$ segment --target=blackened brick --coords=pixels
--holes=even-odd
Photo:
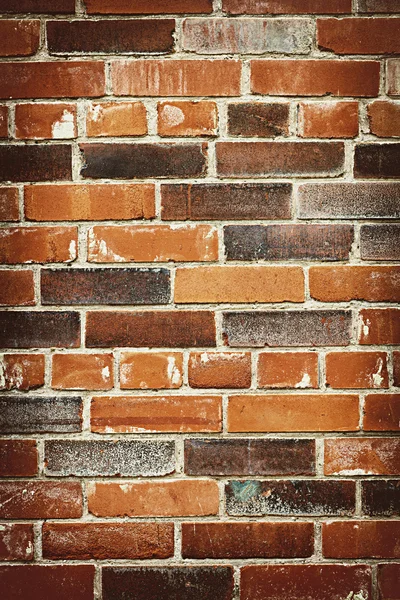
[[[20,181],[41,181],[66,180],[72,178],[72,153],[71,146],[58,144],[56,145],[4,145],[0,146],[0,180],[17,182]]]
[[[65,433],[80,432],[82,425],[82,400],[78,397],[46,397],[38,396],[36,397],[0,396],[0,433],[42,433],[46,432]]]
[[[383,225],[365,225],[361,226],[360,235],[360,252],[362,260],[381,260],[385,261],[396,260],[400,260],[400,224],[385,224]]]
[[[80,315],[76,312],[54,312],[50,311],[44,312],[12,311],[0,311],[0,347],[5,348],[19,348],[78,347],[80,343]]]
[[[393,143],[389,144],[362,144],[356,145],[354,160],[354,176],[357,178],[400,178],[400,143]]]
[[[386,517],[399,515],[400,503],[400,480],[372,480],[362,482],[362,510],[364,514],[371,516],[382,516]]]
[[[242,103],[238,104],[228,104],[228,133],[235,136],[256,137],[274,137],[282,135],[288,135],[289,131],[289,103],[283,103],[269,104],[261,103]]]

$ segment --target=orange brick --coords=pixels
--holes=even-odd
[[[35,440],[10,440],[2,439],[0,442],[0,477],[25,477],[36,476],[38,469],[38,452]]]
[[[24,390],[34,389],[44,385],[45,367],[45,359],[44,355],[26,354],[4,354],[0,359],[0,389],[11,390],[11,389]]]
[[[318,388],[318,354],[311,352],[293,352],[287,353],[265,352],[259,354],[258,363],[258,386],[265,388]]]
[[[76,113],[76,104],[47,103],[33,103],[31,104],[18,104],[15,109],[15,116],[16,138],[21,139],[72,139],[77,136]]]
[[[199,480],[183,480],[159,482],[143,482],[119,484],[115,483],[89,483],[88,488],[88,511],[97,516],[128,516],[132,517],[145,516],[171,517],[178,516],[203,516],[217,514],[219,506],[219,494],[217,481]]]
[[[8,57],[13,56],[27,56],[35,54],[39,48],[40,38],[40,20],[20,20],[14,19],[12,20],[0,20],[0,56]]]
[[[400,309],[389,308],[387,309],[362,309],[359,314],[359,320],[360,332],[359,343],[363,345],[381,345],[400,344]]]
[[[190,354],[189,361],[189,386],[196,388],[248,388],[251,384],[251,354],[242,352],[236,353],[195,352]]]
[[[309,272],[310,290],[311,296],[320,301],[343,301],[358,300],[395,302],[400,300],[400,267],[394,266],[340,266],[336,267],[311,267]]]
[[[248,267],[213,266],[181,269],[177,269],[175,281],[175,303],[207,303],[228,302],[235,303],[258,302],[282,302],[286,301],[299,302],[304,301],[304,275],[301,267],[260,267],[256,266]]]
[[[400,558],[400,549],[398,541],[400,534],[400,521],[386,520],[378,520],[374,521],[339,521],[327,523],[323,523],[322,533],[323,551],[324,556],[330,558]]]
[[[0,305],[9,306],[31,306],[35,304],[35,298],[33,272],[29,270],[14,271],[8,270],[0,270]]]
[[[347,388],[351,389],[364,388],[387,388],[389,384],[388,380],[387,363],[387,355],[383,352],[336,352],[326,354],[326,382],[329,387],[334,388]]]
[[[300,135],[305,138],[355,138],[358,134],[358,102],[326,102],[324,103],[301,103],[299,106],[299,121]]]
[[[365,400],[364,411],[363,429],[366,431],[400,431],[400,394],[371,394],[366,396]]]
[[[204,101],[198,102],[164,102],[158,104],[158,133],[162,136],[214,136],[217,132],[217,107],[214,102]]]
[[[387,54],[398,53],[400,50],[400,20],[395,18],[359,18],[352,17],[340,19],[334,18],[317,19],[317,36],[318,46],[325,51],[331,51],[337,54]]]
[[[147,115],[145,106],[140,102],[105,102],[103,103],[93,103],[88,107],[86,115],[86,122],[87,134],[89,137],[130,136],[139,136],[147,134]]]
[[[109,390],[113,388],[113,354],[55,354],[52,358],[52,380],[51,384],[53,388],[58,389],[95,390]]]
[[[120,385],[121,389],[167,389],[178,388],[182,386],[183,366],[183,357],[181,353],[145,353],[140,352],[132,353],[121,353],[120,368]]]
[[[385,101],[376,101],[368,105],[368,115],[371,133],[379,137],[400,137],[400,103],[389,102]]]
[[[339,438],[325,440],[324,461],[324,473],[327,475],[400,475],[400,440],[393,438]]]
[[[19,194],[17,188],[9,187],[0,187],[0,221],[6,221],[10,222],[19,220]]]
[[[251,395],[233,396],[229,398],[228,415],[228,432],[296,432],[331,431],[355,431],[359,429],[359,400],[357,395],[337,395],[327,394],[297,395]]]
[[[218,259],[218,238],[216,228],[207,225],[185,226],[187,225],[171,226],[160,225],[143,227],[139,226],[109,227],[103,226],[94,227],[89,232],[89,243],[88,260],[92,262],[163,262],[174,261],[178,262],[189,261],[212,261]]]
[[[1,105],[0,108],[0,138],[8,138],[8,107],[6,106]]]
[[[13,228],[3,229],[0,234],[0,261],[6,264],[27,263],[27,262],[36,263],[71,262],[75,260],[77,256],[77,229],[74,227],[15,227]]]

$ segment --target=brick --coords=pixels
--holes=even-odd
[[[111,144],[89,143],[79,144],[84,162],[81,172],[82,177],[88,178],[101,179],[105,178],[116,179],[152,178],[156,177],[169,178],[175,178],[204,177],[207,163],[207,145],[199,143],[187,144],[158,144],[152,143],[115,143]]]
[[[55,560],[81,560],[94,559],[98,560],[113,559],[161,559],[171,557],[174,551],[174,523],[75,523],[71,524],[55,523],[43,523],[43,557]]]
[[[53,389],[100,390],[109,390],[113,388],[113,354],[53,354],[52,359],[52,373],[51,386]]]
[[[298,267],[269,267],[249,266],[241,267],[214,266],[177,269],[175,277],[175,290],[174,299],[175,303],[213,303],[280,302],[288,301],[301,303],[304,299],[304,277],[303,270]]]
[[[393,351],[393,376],[394,384],[396,387],[400,387],[400,352]]]
[[[366,431],[400,431],[400,394],[372,394],[366,396],[364,410],[363,429]]]
[[[359,343],[363,345],[381,345],[400,344],[400,309],[389,308],[387,309],[362,309],[359,314],[360,334]]]
[[[219,522],[217,523],[182,523],[182,554],[183,558],[269,558],[277,558],[284,557],[295,558],[312,556],[313,550],[313,528],[311,523],[264,523],[260,522],[226,523]]]
[[[166,14],[205,13],[212,13],[212,0],[113,0],[111,3],[110,0],[85,0],[85,2],[88,14]]]
[[[19,221],[19,196],[18,189],[14,187],[0,187],[0,221]]]
[[[335,96],[346,96],[369,97],[377,96],[379,91],[380,63],[375,61],[340,60],[289,60],[272,59],[264,60],[251,60],[251,92],[259,94],[293,96],[324,96],[328,94]]]
[[[324,471],[326,475],[398,475],[400,470],[400,441],[393,438],[340,438],[325,440],[325,464]]]
[[[167,53],[173,51],[174,43],[175,20],[171,19],[147,20],[136,20],[108,20],[79,20],[69,21],[65,20],[47,21],[46,25],[48,49],[50,53],[111,53],[115,54],[122,53]]]
[[[15,389],[21,391],[26,391],[31,389],[35,389],[44,385],[45,369],[45,359],[44,355],[38,354],[2,354],[0,360],[0,389],[5,390]]]
[[[214,220],[289,219],[291,215],[291,200],[292,186],[288,183],[210,183],[206,184],[166,184],[161,186],[162,220]]]
[[[5,139],[9,137],[8,131],[9,123],[8,110],[8,106],[2,105],[0,105],[0,138],[5,138]],[[4,193],[4,189],[0,189],[0,194]],[[1,195],[0,197],[0,202],[1,200]],[[0,209],[1,211],[1,206]]]
[[[37,475],[38,467],[38,452],[35,440],[10,440],[2,439],[0,442],[0,477],[29,477]]]
[[[346,388],[350,389],[367,388],[389,388],[387,365],[387,355],[383,352],[336,352],[326,354],[326,382],[328,386],[334,389]]]
[[[217,174],[224,177],[245,177],[269,175],[286,177],[295,176],[305,176],[313,174],[317,176],[336,176],[342,174],[344,167],[344,144],[340,142],[275,142],[216,142]]]
[[[97,433],[111,433],[172,432],[180,433],[201,432],[221,432],[222,416],[221,398],[216,396],[149,396],[139,397],[130,396],[128,397],[100,397],[92,399],[91,416],[91,430]]]
[[[364,13],[396,13],[400,11],[400,5],[399,0],[358,0],[358,11]]]
[[[40,40],[40,20],[20,20],[14,19],[12,20],[1,20],[0,27],[0,56],[8,57],[13,56],[28,56],[33,55],[38,51]]]
[[[228,432],[300,432],[357,431],[359,427],[359,408],[357,395],[310,394],[280,395],[263,395],[233,396],[229,397],[228,414]]]
[[[12,228],[4,228],[0,236],[0,261],[5,264],[30,263],[68,263],[74,261],[77,257],[77,227],[14,227]]]
[[[37,181],[68,180],[72,178],[72,152],[70,145],[57,145],[0,145],[0,180],[14,182]],[[0,67],[0,72],[2,66],[6,66],[11,63],[4,63]]]
[[[357,144],[355,148],[354,161],[354,177],[363,179],[386,178],[400,178],[400,143],[392,143],[390,144]]]
[[[70,566],[62,565],[52,566],[35,564],[31,566],[25,566],[0,567],[0,583],[7,592],[7,600],[18,600],[29,597],[46,598],[56,597],[60,600],[68,600],[72,598],[76,600],[92,600],[94,591],[94,581],[95,569],[94,565],[78,565]]]
[[[269,103],[253,102],[251,103],[240,103],[228,104],[227,125],[229,135],[249,137],[270,137],[285,136],[289,135],[289,111],[290,105],[287,103]]]
[[[334,302],[356,300],[396,302],[400,300],[400,267],[388,266],[336,266],[334,267],[311,267],[309,273],[310,294],[314,298],[321,301],[329,301]]]
[[[121,353],[120,360],[120,385],[121,389],[170,389],[181,388],[183,381],[183,357],[182,353],[165,352],[139,352],[133,353],[129,352]]]
[[[353,138],[357,136],[359,131],[358,118],[358,102],[347,102],[302,103],[299,104],[299,128],[301,137],[308,138]]]
[[[329,558],[399,558],[400,552],[398,545],[398,537],[400,533],[400,522],[391,520],[387,521],[351,521],[323,523],[322,530],[323,556]]]
[[[0,525],[0,559],[4,561],[28,561],[33,560],[34,554],[34,539],[33,526],[30,524],[23,524],[14,523],[8,524]]]
[[[106,304],[110,305],[127,304],[131,305],[136,304],[168,304],[170,297],[170,272],[166,269],[131,268],[127,269],[99,269],[72,269],[68,270],[62,269],[42,269],[41,274],[41,292],[42,304],[68,305],[72,304],[81,305]]]
[[[163,60],[147,60],[140,59],[133,61],[115,61],[111,63],[111,73],[114,94],[118,96],[190,96],[240,96],[241,64],[238,60],[175,60],[171,61]]]
[[[77,117],[75,104],[57,103],[29,103],[25,104],[17,104],[15,108],[15,134],[17,139],[72,139],[77,137]]]
[[[138,567],[106,567],[102,567],[102,587],[104,600],[116,600],[128,594],[132,599],[139,600],[179,600],[183,598],[187,600],[214,600],[217,596],[218,600],[231,600],[234,587],[233,568],[224,566],[214,566]]]
[[[226,513],[231,516],[296,515],[352,515],[355,511],[355,483],[347,481],[292,480],[286,481],[271,480],[267,481],[250,480],[246,481],[230,481],[225,487]]]
[[[45,185],[26,186],[24,190],[25,212],[26,219],[31,221],[112,220],[150,219],[155,216],[155,190],[153,184],[127,184],[112,183],[108,184],[77,184]]]
[[[362,481],[362,513],[369,516],[379,516],[386,517],[398,515],[398,509],[400,502],[400,481],[396,480],[382,481],[378,480]]]
[[[167,475],[174,472],[175,466],[175,445],[173,441],[106,440],[45,440],[45,470],[46,476],[67,476],[90,477],[109,476],[128,477],[143,477]]]
[[[189,386],[196,388],[248,388],[251,384],[251,353],[228,353],[202,352],[200,353],[190,353],[189,359],[188,370]]]
[[[371,133],[379,137],[400,137],[400,104],[397,104],[385,101],[377,101],[368,105],[367,110],[370,126]]]
[[[387,61],[387,91],[389,96],[400,96],[400,59],[391,59]]]
[[[78,518],[82,516],[82,495],[81,484],[77,482],[22,481],[0,482],[0,518],[13,519],[45,519],[52,518],[61,519]]]
[[[241,347],[261,347],[268,346],[272,347],[287,346],[291,347],[298,346],[345,346],[350,343],[351,331],[351,314],[347,311],[302,311],[287,310],[281,311],[223,312],[223,337],[225,345]]]
[[[335,52],[335,54],[391,54],[400,52],[400,20],[391,18],[372,19],[351,17],[342,19],[317,19],[317,42],[320,49]]]
[[[312,14],[351,13],[351,0],[223,0],[223,10],[231,14],[304,14]]]
[[[318,388],[318,357],[317,353],[311,352],[287,352],[283,353],[271,352],[264,352],[259,354],[257,371],[258,375],[258,386],[264,388]]]
[[[0,304],[4,306],[31,306],[35,304],[35,297],[33,271],[29,270],[14,271],[8,270],[0,270]]]
[[[260,600],[267,600],[274,598],[285,598],[285,600],[324,600],[328,598],[332,600],[341,600],[352,595],[355,590],[365,597],[371,597],[371,567],[366,565],[314,564],[310,565],[278,564],[276,565],[256,565],[246,566],[241,569],[241,587],[243,600],[252,600],[256,598]]]
[[[82,400],[78,397],[70,397],[16,396],[0,396],[0,404],[2,411],[0,418],[0,433],[44,433],[48,432],[63,433],[70,433],[82,431]]]
[[[233,439],[185,439],[185,472],[189,475],[212,475],[217,476],[248,475],[315,475],[315,444],[313,440],[301,439],[266,439],[237,438]]]
[[[103,102],[101,103],[92,103],[87,107],[86,116],[86,124],[87,136],[92,137],[135,136],[141,136],[147,134],[147,114],[145,106],[142,102]]]
[[[379,600],[395,600],[398,595],[398,583],[400,575],[400,564],[386,564],[378,565],[378,576],[377,580]]]
[[[219,494],[217,482],[209,480],[195,480],[171,480],[160,482],[139,482],[126,484],[108,483],[88,483],[88,511],[96,516],[201,516],[218,514]]]
[[[307,54],[311,50],[314,27],[312,23],[302,19],[229,19],[225,18],[201,19],[192,18],[183,20],[183,49],[198,54],[263,54],[269,52],[292,54]]]
[[[166,102],[158,103],[158,134],[161,136],[187,136],[191,137],[206,136],[215,136],[217,133],[217,124],[218,112],[216,102],[204,101],[180,101],[176,102]]]
[[[227,260],[305,260],[324,260],[329,261],[348,260],[354,236],[353,227],[349,225],[311,224],[276,224],[264,226],[257,225],[253,226],[240,225],[224,227],[224,241]]]
[[[362,260],[381,260],[385,261],[400,260],[400,226],[397,224],[391,224],[375,225],[362,225],[360,229],[360,252]]]
[[[0,347],[5,348],[34,348],[39,347],[43,348],[60,347],[78,347],[80,344],[80,316],[78,312],[40,311],[15,311],[11,312],[5,311],[0,311]]]
[[[9,99],[14,98],[64,98],[95,97],[102,96],[105,92],[105,78],[104,63],[100,61],[61,61],[57,62],[13,62],[3,63],[0,67],[0,77],[4,83],[0,92],[0,97]],[[55,151],[54,146],[50,149]]]
[[[0,11],[6,13],[29,13],[38,14],[42,13],[53,14],[74,14],[75,10],[75,0],[0,0]]]
[[[188,261],[193,262],[214,261],[218,259],[218,234],[217,229],[208,225],[180,225],[176,226],[160,225],[153,226],[121,226],[117,227],[95,226],[89,231],[88,258],[90,262],[106,263],[111,262],[183,262]]]

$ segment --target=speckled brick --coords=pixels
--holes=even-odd
[[[82,400],[78,397],[70,397],[62,396],[58,397],[30,396],[0,396],[0,404],[1,408],[0,417],[0,433],[43,433],[47,432],[64,433],[71,433],[81,431],[82,418]]]

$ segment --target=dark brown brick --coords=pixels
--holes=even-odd
[[[118,600],[122,598],[129,600],[184,600],[223,600],[231,600],[234,586],[233,575],[233,568],[224,566],[203,566],[199,567],[187,566],[179,567],[103,567],[102,574],[103,600]]]
[[[82,423],[82,400],[78,397],[53,397],[31,396],[27,397],[11,396],[0,396],[0,404],[1,408],[0,417],[0,433],[25,433],[30,432],[42,433],[46,432],[69,433],[81,431]]]
[[[173,19],[153,20],[102,20],[98,21],[82,20],[67,21],[63,20],[46,22],[49,53],[69,53],[73,52],[84,53],[157,53],[172,52],[174,44],[173,34],[175,29],[175,23]]]
[[[78,518],[82,516],[82,488],[80,482],[52,482],[35,480],[37,481],[9,481],[0,483],[0,518],[13,519],[19,519]]]
[[[312,523],[290,522],[249,522],[233,523],[214,522],[210,523],[182,523],[182,558],[280,558],[287,557],[293,558],[308,557],[312,555],[314,543]]]
[[[398,590],[400,578],[400,564],[383,564],[378,566],[378,577],[377,581],[378,587],[378,600],[398,600]]]
[[[34,559],[34,539],[33,524],[27,524],[13,523],[11,524],[4,524],[0,525],[0,560],[9,561],[17,560],[22,561],[29,561]]]
[[[166,269],[146,269],[133,268],[129,269],[42,269],[41,274],[41,292],[42,304],[67,305],[75,304],[79,305],[108,304],[112,305],[127,304],[167,304],[170,299],[170,272]]]
[[[248,346],[255,347],[269,346],[273,347],[286,346],[338,346],[350,344],[352,314],[348,311],[294,311],[283,311],[228,312],[223,314],[223,335],[226,345],[242,347]]]
[[[287,183],[226,183],[216,184],[174,184],[161,186],[162,206],[162,220],[214,220],[289,219],[291,215],[291,203],[292,185]]]
[[[356,145],[354,159],[354,176],[361,179],[376,178],[400,178],[400,143],[392,143],[390,144],[360,144]]]
[[[400,480],[390,480],[384,481],[380,480],[362,481],[362,513],[371,516],[380,516],[385,517],[394,516],[398,516],[400,504]]]
[[[83,154],[84,166],[81,172],[82,177],[93,178],[129,179],[136,178],[161,177],[201,177],[205,176],[207,149],[207,144],[151,144],[147,143],[137,144],[132,143],[117,144],[81,144],[80,149]]]
[[[400,352],[398,351],[394,351],[393,354],[393,374],[394,384],[396,387],[400,387]],[[400,394],[398,397],[400,402]],[[400,419],[399,421],[399,427],[400,425]]]
[[[400,521],[388,520],[382,520],[360,521],[334,521],[322,524],[322,532],[323,556],[329,558],[400,558],[400,548],[398,543],[400,532]]]
[[[0,0],[0,12],[5,13],[27,13],[38,14],[42,13],[53,14],[73,14],[75,11],[75,0]]]
[[[21,600],[25,598],[39,599],[54,598],[58,600],[93,600],[95,567],[91,565],[80,565],[68,566],[64,565],[50,566],[45,565],[19,566],[0,567],[0,586],[7,591],[7,600]]]
[[[362,13],[396,13],[400,12],[400,0],[358,0],[358,11]]]
[[[133,347],[191,347],[216,346],[214,313],[207,311],[176,311],[154,312],[102,312],[98,311],[87,313],[86,342],[87,347],[108,347],[112,346]]]
[[[362,260],[381,260],[385,261],[400,260],[400,224],[384,224],[382,225],[365,225],[361,226],[360,235],[360,252]]]
[[[247,481],[231,481],[225,486],[226,502],[226,513],[233,516],[243,515],[248,516],[277,515],[323,515],[336,516],[353,514],[355,509],[355,483],[348,481],[329,481],[303,480],[279,481],[275,480],[263,481],[251,480]]]
[[[0,440],[0,477],[23,477],[36,476],[38,469],[38,452],[35,440]]]
[[[256,137],[274,137],[282,135],[285,136],[289,134],[289,103],[283,103],[269,104],[263,103],[242,103],[238,104],[228,104],[228,133],[235,136]]]
[[[11,146],[5,145],[0,146],[0,180],[17,182],[22,181],[41,181],[66,180],[72,178],[72,153],[71,146],[57,144],[55,145],[15,145]]]
[[[0,347],[5,348],[33,348],[37,347],[41,348],[56,347],[78,347],[80,344],[80,315],[76,312],[54,312],[50,311],[44,312],[12,311],[0,311]]]

